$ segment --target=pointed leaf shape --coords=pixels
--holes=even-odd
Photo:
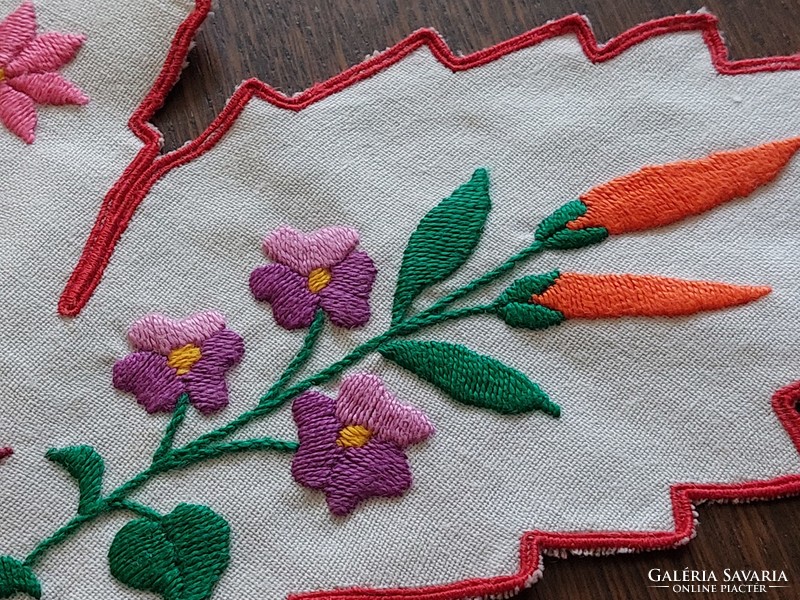
[[[392,323],[396,324],[404,318],[411,304],[422,290],[446,279],[465,263],[474,251],[482,235],[491,206],[488,174],[485,169],[477,169],[470,180],[425,215],[412,235],[405,250],[394,298]]]
[[[80,497],[78,510],[79,514],[86,514],[96,507],[101,500],[102,486],[104,471],[104,461],[92,447],[83,445],[57,449],[52,449],[47,452],[46,457],[64,468],[78,482]]]
[[[230,529],[226,521],[207,507],[197,505],[181,504],[171,513],[159,519],[143,518],[129,522],[117,533],[108,553],[110,569],[113,576],[121,582],[135,589],[158,593],[166,600],[207,600],[212,594],[214,587],[229,564]]]
[[[497,313],[510,327],[538,330],[561,324],[565,319],[564,315],[557,311],[535,304],[516,302],[518,303],[510,303],[497,309]]]
[[[419,377],[441,389],[455,400],[465,404],[491,409],[504,414],[513,414],[541,410],[555,417],[560,416],[560,408],[550,400],[546,393],[519,371],[491,357],[480,354],[464,346],[442,342],[428,341],[396,341],[383,346],[379,351],[385,358],[414,373]]]
[[[579,200],[573,200],[563,205],[540,222],[535,233],[535,240],[542,242],[546,242],[552,235],[563,230],[569,222],[574,220],[586,213],[588,208],[584,203]]]
[[[41,596],[41,586],[35,574],[31,569],[20,562],[10,557],[4,556],[0,556],[0,598],[10,598],[19,593],[23,593],[38,600]]]
[[[532,297],[543,293],[557,281],[560,272],[556,270],[549,273],[526,276],[516,280],[499,296],[495,304],[497,313],[509,326],[533,329],[542,329],[559,324],[565,320],[564,315],[557,311],[531,303]]]
[[[543,220],[539,225],[535,233],[535,239],[549,248],[558,249],[569,249],[578,248],[601,242],[608,236],[608,231],[602,227],[594,227],[577,230],[568,229],[567,225],[587,212],[588,207],[581,200],[575,200],[565,204]]]
[[[516,280],[498,297],[497,305],[505,305],[511,303],[529,303],[534,295],[538,295],[542,294],[551,286],[555,283],[561,273],[557,269],[548,273],[524,276]]]

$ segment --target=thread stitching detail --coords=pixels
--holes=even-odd
[[[150,413],[175,411],[182,396],[186,395],[193,406],[203,413],[215,412],[228,405],[228,392],[225,377],[227,371],[240,361],[244,353],[243,339],[237,334],[226,328],[224,318],[214,310],[195,314],[183,320],[173,320],[166,316],[158,314],[147,315],[132,325],[128,333],[129,340],[137,351],[116,362],[113,369],[113,384],[117,389],[134,394],[141,405]]]
[[[34,3],[27,1],[0,23],[0,122],[10,131],[28,144],[35,142],[38,117],[36,105],[86,105],[90,98],[74,84],[61,75],[58,70],[71,61],[83,44],[86,38],[81,35],[51,32],[38,34]]]
[[[602,64],[651,37],[687,31],[700,31],[708,48],[713,66],[722,75],[727,75],[800,69],[800,56],[769,57],[730,61],[715,16],[706,13],[666,17],[638,25],[603,44],[598,43],[586,19],[578,15],[564,17],[494,46],[466,56],[455,55],[435,31],[428,29],[419,30],[388,50],[294,96],[286,96],[258,80],[249,80],[237,89],[222,112],[200,136],[180,149],[159,157],[160,139],[157,131],[148,122],[180,74],[191,40],[210,9],[210,0],[196,0],[196,10],[180,27],[158,80],[129,122],[130,129],[146,144],[119,180],[106,196],[78,263],[72,273],[59,301],[58,310],[63,316],[76,316],[89,300],[100,281],[118,240],[127,227],[137,208],[154,184],[171,170],[195,159],[211,149],[227,132],[251,99],[257,97],[280,108],[299,111],[385,69],[425,45],[442,64],[454,71],[466,70],[486,64],[514,52],[562,35],[576,35],[588,60]]]
[[[371,316],[369,298],[377,273],[374,263],[366,253],[355,250],[359,242],[359,234],[353,229],[345,227],[328,227],[306,234],[286,226],[273,231],[263,242],[264,253],[275,262],[256,269],[251,273],[249,285],[254,298],[271,304],[275,320],[283,327],[290,330],[309,327],[320,310],[325,313],[334,325],[350,329],[365,325]]]
[[[292,475],[299,484],[324,491],[329,509],[334,515],[344,516],[353,511],[358,504],[371,497],[394,497],[403,495],[412,485],[412,477],[405,450],[408,446],[425,441],[435,432],[433,426],[422,412],[401,402],[389,392],[379,377],[368,373],[358,373],[343,379],[336,401],[316,391],[305,392],[294,401],[292,409],[301,445],[292,462]]]
[[[72,535],[85,523],[110,510],[127,509],[142,517],[120,529],[108,557],[115,577],[132,587],[161,593],[166,600],[207,599],[228,563],[228,525],[209,508],[183,505],[164,517],[126,497],[158,474],[231,453],[264,450],[296,452],[291,471],[299,484],[324,491],[330,512],[345,517],[371,496],[399,497],[413,484],[405,448],[428,438],[434,430],[422,413],[397,401],[374,374],[362,373],[345,378],[336,401],[310,388],[330,381],[374,351],[464,404],[507,415],[538,410],[558,418],[561,409],[527,375],[494,358],[450,342],[397,340],[439,323],[481,314],[498,315],[510,324],[534,327],[554,325],[566,319],[689,314],[753,301],[768,293],[769,289],[637,275],[585,275],[556,272],[519,278],[491,304],[451,309],[451,304],[494,281],[543,249],[572,248],[600,242],[608,233],[603,226],[603,236],[572,237],[562,245],[550,243],[561,227],[565,232],[572,219],[590,214],[585,202],[570,202],[542,222],[529,248],[513,255],[497,267],[445,296],[417,314],[409,315],[410,305],[420,291],[453,275],[478,245],[490,207],[487,170],[477,169],[470,180],[428,212],[408,241],[398,279],[392,322],[387,331],[361,344],[340,360],[286,388],[311,355],[327,314],[334,323],[340,317],[324,303],[304,302],[309,330],[296,357],[253,409],[178,449],[173,447],[175,435],[184,420],[189,402],[205,413],[219,409],[228,402],[225,374],[244,354],[243,339],[226,327],[225,319],[216,311],[205,311],[177,321],[158,314],[145,316],[130,327],[127,337],[138,351],[114,364],[114,386],[137,394],[137,400],[149,411],[174,412],[149,467],[103,498],[102,491],[103,462],[92,448],[83,446],[51,451],[47,456],[64,467],[79,485],[80,499],[77,516],[36,547],[22,564],[6,556],[7,573],[0,573],[0,585],[21,585],[19,578],[39,583],[30,569],[49,548]],[[361,296],[369,313],[368,295],[375,277],[374,266],[365,253],[355,252],[359,235],[348,227],[329,227],[307,235],[284,226],[265,239],[265,253],[278,262],[255,270],[254,295],[270,301],[280,324],[279,295],[272,290],[290,276],[299,281],[288,296],[302,292],[313,299],[339,284]],[[301,443],[264,438],[223,442],[230,436],[291,400]],[[368,258],[361,268],[350,272],[339,269],[356,255]],[[189,566],[178,544],[183,543],[196,563]],[[628,196],[622,207],[636,211],[636,196]],[[192,531],[182,543],[177,539],[185,528]],[[198,547],[198,537],[212,536]]]

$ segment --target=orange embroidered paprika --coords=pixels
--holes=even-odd
[[[673,317],[726,308],[749,303],[770,293],[771,288],[764,286],[743,286],[717,282],[686,280],[648,275],[610,274],[597,275],[572,273],[554,273],[530,276],[517,280],[501,295],[496,304],[498,314],[511,326],[539,329],[558,324],[567,319],[594,319],[633,316],[662,316]]]
[[[536,239],[550,247],[561,248],[578,247],[599,241],[606,236],[660,227],[706,211],[733,199],[747,196],[758,188],[772,181],[800,148],[800,138],[790,138],[753,147],[716,153],[700,159],[681,161],[658,166],[650,166],[600,185],[581,195],[579,199],[566,204],[542,222],[536,232]]]
[[[531,297],[530,302],[561,312],[567,319],[591,319],[632,316],[679,316],[720,309],[748,303],[770,293],[770,287],[743,286],[707,281],[693,281],[655,276],[623,274],[607,274],[597,275],[562,272],[554,284],[542,293]]]

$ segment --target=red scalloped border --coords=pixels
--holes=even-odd
[[[516,51],[555,37],[571,34],[577,37],[587,58],[594,63],[607,61],[643,41],[656,36],[677,32],[698,31],[702,33],[716,70],[722,75],[800,69],[800,55],[729,61],[714,15],[694,14],[667,17],[640,24],[600,46],[586,20],[577,14],[564,17],[489,48],[464,56],[455,55],[440,36],[432,29],[421,29],[389,49],[297,95],[287,96],[256,79],[247,80],[236,91],[220,114],[199,137],[177,150],[160,156],[161,140],[159,132],[148,123],[180,75],[192,39],[210,10],[211,0],[196,0],[196,8],[178,30],[164,66],[155,85],[129,121],[129,128],[146,144],[105,198],[77,265],[70,276],[58,304],[58,312],[63,316],[78,316],[98,286],[119,239],[126,229],[136,210],[156,182],[172,169],[191,161],[208,151],[225,135],[250,100],[257,97],[281,108],[298,111],[374,74],[399,61],[422,46],[427,45],[438,60],[453,71],[467,70],[490,62]]]
[[[602,45],[598,43],[587,21],[579,15],[570,15],[489,48],[464,56],[455,55],[435,31],[422,28],[391,48],[291,98],[253,78],[239,87],[216,119],[198,138],[170,154],[159,155],[162,138],[149,122],[180,75],[194,35],[210,11],[211,0],[196,0],[195,9],[179,28],[158,79],[129,122],[130,129],[145,145],[105,198],[81,256],[60,298],[58,309],[62,316],[77,316],[96,290],[116,244],[142,201],[157,181],[171,170],[194,159],[213,148],[234,123],[247,103],[255,96],[283,109],[298,111],[384,69],[426,44],[442,64],[454,71],[471,69],[554,37],[571,34],[577,37],[587,58],[594,63],[607,61],[642,41],[660,35],[686,31],[701,31],[716,70],[723,75],[800,69],[800,55],[730,61],[714,15],[706,14],[677,15],[640,24]],[[670,489],[675,530],[649,533],[628,531],[569,533],[534,531],[523,534],[520,544],[520,569],[513,575],[467,580],[439,586],[391,589],[351,588],[291,595],[292,600],[398,599],[431,600],[456,600],[467,597],[505,596],[532,584],[541,576],[540,564],[542,551],[654,550],[674,547],[690,541],[695,529],[693,502],[771,499],[800,493],[800,474],[767,480],[728,484],[676,484]],[[800,414],[795,406],[800,398],[800,381],[778,391],[771,402],[775,412],[800,454]]]
[[[694,503],[771,499],[800,494],[800,475],[791,475],[763,481],[754,481],[730,484],[700,484],[686,483],[673,485],[670,491],[675,527],[673,531],[633,532],[627,531],[565,533],[539,531],[525,532],[520,541],[520,567],[517,573],[507,576],[467,580],[446,585],[415,588],[380,589],[352,588],[290,595],[288,600],[351,600],[355,599],[406,600],[458,600],[469,597],[506,597],[535,583],[542,575],[541,561],[544,550],[559,552],[580,551],[641,551],[673,548],[691,541],[695,534],[695,522]],[[800,380],[776,391],[772,399],[772,407],[789,436],[800,454]]]

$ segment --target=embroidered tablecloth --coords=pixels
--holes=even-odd
[[[543,553],[647,550],[680,545],[694,536],[694,502],[765,499],[799,492],[798,420],[800,337],[798,189],[800,185],[799,57],[728,60],[714,16],[691,13],[643,24],[602,45],[582,17],[569,16],[467,57],[454,54],[435,32],[424,29],[325,83],[289,97],[254,79],[242,84],[212,126],[189,144],[162,156],[160,133],[148,122],[180,74],[193,36],[211,8],[207,2],[0,1],[0,151],[5,183],[0,216],[2,413],[0,417],[0,597],[198,600],[299,597],[460,598],[509,594],[540,579]]]

